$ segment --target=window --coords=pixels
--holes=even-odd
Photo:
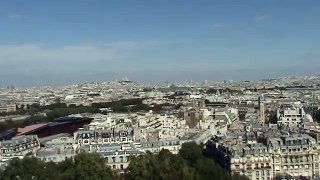
[[[116,165],[113,165],[113,169],[116,169]]]
[[[117,158],[113,157],[112,158],[112,162],[115,162],[115,159]]]
[[[122,170],[124,169],[123,164],[121,164],[120,167]]]

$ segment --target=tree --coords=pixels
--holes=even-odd
[[[154,155],[149,152],[143,155],[136,157],[132,157],[128,169],[127,169],[129,173],[127,178],[130,180],[142,180],[147,179],[166,180],[175,179],[180,180],[181,179],[187,180],[192,179],[195,175],[195,170],[190,167],[187,164],[180,156],[172,154],[170,151],[162,149],[158,155]]]
[[[55,171],[48,167],[47,169],[46,163],[39,160],[35,158],[26,157],[21,160],[21,159],[16,158],[10,161],[9,164],[3,172],[1,178],[1,179],[5,180],[26,179],[26,180],[37,179],[45,180],[48,179],[48,180],[55,176]]]
[[[81,153],[76,156],[75,155],[74,164],[74,173],[77,180],[88,180],[92,179],[93,180],[100,179],[107,180],[111,180],[116,178],[115,174],[112,172],[109,166],[107,166],[105,161],[99,154],[91,153]]]
[[[15,158],[9,162],[9,164],[1,174],[0,179],[7,180],[20,180],[18,179],[29,180],[33,179],[40,180],[79,180],[98,180],[96,179],[104,180],[109,180],[118,179],[118,175],[117,177],[106,164],[103,158],[96,154],[81,153],[75,156],[74,160],[68,159],[60,163],[47,163],[35,158],[26,157],[22,159]]]
[[[153,154],[150,152],[134,157],[130,157],[130,163],[126,171],[128,172],[126,179],[131,180],[143,180],[147,179],[156,180],[205,180],[209,179],[238,180],[248,180],[247,177],[236,174],[232,175],[213,160],[204,156],[201,152],[202,148],[195,143],[187,143],[182,146],[180,153],[178,155],[174,154],[167,150],[162,149],[158,154]],[[104,159],[99,154],[91,153],[81,153],[76,155],[73,159],[66,159],[65,161],[58,163],[47,163],[35,158],[26,157],[22,159],[15,158],[11,160],[3,172],[0,173],[0,179],[7,180],[18,180],[22,179],[27,180],[95,180],[107,180],[120,179],[106,164]],[[196,158],[190,158],[193,154]],[[194,161],[196,163],[190,163]]]
[[[202,158],[203,155],[202,150],[195,142],[190,142],[182,144],[180,151],[179,149],[179,154],[182,158],[186,160],[191,164],[195,164],[197,160],[198,159]]]

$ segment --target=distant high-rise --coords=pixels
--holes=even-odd
[[[264,97],[262,94],[261,97],[260,95],[258,99],[259,109],[259,117],[262,122],[265,123],[265,102]]]

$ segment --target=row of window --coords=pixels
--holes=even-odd
[[[46,146],[49,147],[65,146],[71,146],[74,144],[71,142],[69,143],[46,143]]]
[[[283,166],[284,171],[285,170],[289,170],[290,168],[290,170],[303,168],[308,169],[309,169],[309,165],[299,165],[301,166],[297,165],[293,165],[289,166]]]
[[[34,144],[25,144],[22,146],[23,145],[19,146],[12,147],[8,148],[5,148],[1,149],[1,153],[17,152],[27,149],[33,148],[34,147],[39,145],[36,143],[32,143]]]
[[[256,163],[256,165],[255,163],[253,167],[251,164],[247,164],[246,167],[248,169],[249,169],[256,168],[254,169],[261,168],[270,167],[270,164],[268,163],[264,163],[266,164],[262,163],[260,164]],[[235,165],[235,169],[238,170],[240,169],[240,165]]]
[[[124,156],[126,157],[120,156],[118,157],[120,158],[118,158],[120,162],[129,162],[130,158],[130,156]],[[112,163],[116,163],[116,156],[115,158],[114,156],[110,158]],[[107,157],[105,157],[106,162],[109,162],[109,158]]]
[[[122,164],[120,164],[120,169],[123,170],[124,169],[124,165]],[[114,166],[113,164],[112,169],[116,170],[117,169],[115,164]]]
[[[109,141],[109,138],[105,139],[98,139],[97,142],[99,143],[103,143],[101,142],[105,143],[118,142],[123,142],[132,141],[132,138],[130,137],[127,138],[123,137],[124,138],[119,139],[121,138],[115,138],[117,139],[112,138],[111,137]],[[83,142],[85,144],[89,144],[91,141],[91,143],[95,143],[96,141],[95,139],[87,140],[89,139],[84,139]],[[82,140],[81,139],[77,142],[81,143]]]

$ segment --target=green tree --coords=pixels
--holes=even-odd
[[[182,144],[180,151],[179,149],[179,154],[182,158],[186,160],[191,164],[195,164],[197,160],[203,157],[202,149],[194,142],[190,142]]]
[[[81,153],[76,156],[75,155],[74,164],[74,173],[77,180],[98,180],[96,179],[105,180],[109,180],[116,179],[117,176],[112,172],[109,166],[107,166],[105,161],[100,155],[93,153]]]
[[[158,155],[154,155],[149,152],[146,153],[137,157],[132,157],[128,169],[128,174],[127,178],[130,180],[142,180],[146,179],[161,180],[191,180],[196,179],[196,170],[192,167],[188,165],[188,164],[181,156],[173,154],[170,151],[162,149]]]
[[[53,179],[51,178],[55,176],[55,171],[49,167],[48,168],[46,163],[34,158],[25,157],[25,158],[21,160],[17,158],[14,159],[9,162],[9,164],[3,172],[2,175],[1,179],[6,180],[15,180],[21,179],[28,180],[35,179],[44,180],[48,180]]]
[[[110,180],[119,179],[117,175],[107,166],[103,158],[102,158],[97,154],[79,153],[81,154],[76,155],[74,159],[68,159],[60,163],[47,163],[35,158],[26,157],[22,159],[15,158],[9,162],[9,164],[1,174],[0,179],[7,180],[65,180],[104,180]]]

